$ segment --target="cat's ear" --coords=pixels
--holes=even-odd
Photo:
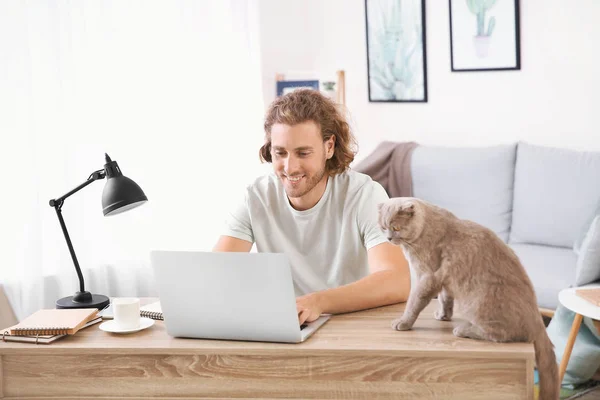
[[[402,205],[400,212],[403,216],[404,215],[409,218],[414,216],[415,212],[415,205],[412,203],[406,203]]]
[[[409,213],[413,213],[415,208],[413,203],[407,203],[402,205],[402,210]]]

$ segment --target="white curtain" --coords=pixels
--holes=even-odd
[[[83,183],[93,171],[103,168],[105,151],[118,163],[125,175],[138,183],[150,199],[146,205],[113,217],[102,216],[101,197],[105,180],[95,182],[66,200],[62,212],[86,281],[86,290],[111,296],[156,296],[149,266],[149,250],[158,249],[210,250],[216,241],[224,216],[248,183],[266,170],[257,157],[262,138],[263,107],[261,90],[258,39],[257,0],[21,1],[0,1],[0,161],[2,194],[0,198],[0,280],[19,319],[42,307],[54,307],[55,299],[73,294],[78,288],[76,274],[54,209],[47,203]]]

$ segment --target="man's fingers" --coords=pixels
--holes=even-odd
[[[305,321],[306,322],[313,322],[319,318],[319,315],[313,315],[312,318],[309,312]]]
[[[304,310],[301,310],[298,316],[299,322],[301,326],[308,318],[310,314],[310,311],[306,309],[302,309]]]

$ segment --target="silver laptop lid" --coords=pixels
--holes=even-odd
[[[285,254],[263,253],[229,253],[166,251],[151,251],[151,261],[168,335],[180,337],[285,342],[301,342],[301,334],[298,320],[290,266]]]

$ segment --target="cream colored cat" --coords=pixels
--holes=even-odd
[[[537,306],[537,301],[532,284],[517,256],[493,231],[473,222],[459,219],[447,210],[415,198],[393,198],[379,205],[379,222],[391,243],[401,246],[412,268],[417,274],[418,282],[411,291],[404,313],[391,323],[393,328],[400,331],[411,329],[420,312],[437,295],[441,306],[435,313],[435,319],[450,321],[455,303],[465,321],[456,327],[453,332],[458,337],[478,339],[500,342],[533,342],[540,379],[540,400],[559,399],[558,371],[553,346],[547,334]]]

